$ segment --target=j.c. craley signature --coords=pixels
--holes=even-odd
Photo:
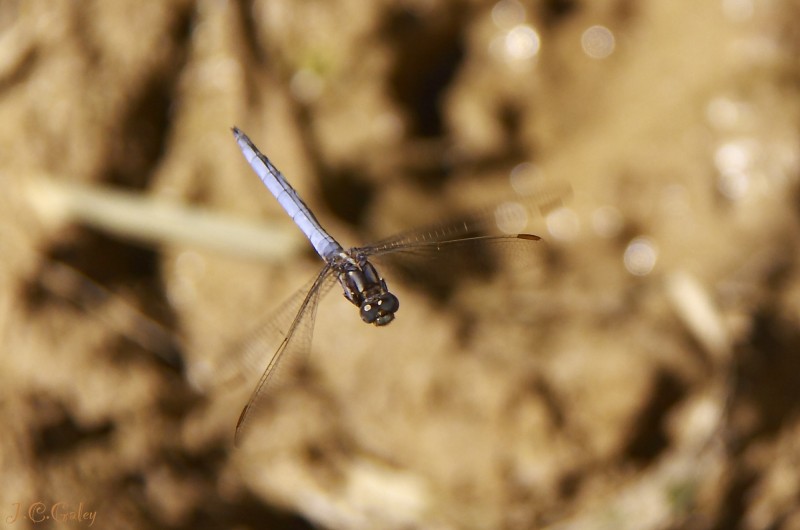
[[[49,521],[53,521],[59,523],[76,523],[85,524],[90,528],[96,520],[97,512],[89,510],[82,501],[76,505],[64,502],[57,502],[50,504],[41,501],[37,501],[26,505],[22,503],[11,503],[13,513],[4,517],[4,522],[10,525],[15,523],[19,520],[27,520],[34,524]]]

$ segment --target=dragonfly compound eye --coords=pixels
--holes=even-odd
[[[399,308],[399,302],[397,298],[390,293],[383,293],[380,297],[370,299],[364,302],[361,307],[361,317],[364,322],[368,323],[372,323],[379,326],[385,325],[391,322],[394,318],[394,314]]]
[[[392,294],[387,292],[379,298],[379,302],[381,309],[386,312],[392,314],[396,312],[399,308],[399,300]]]

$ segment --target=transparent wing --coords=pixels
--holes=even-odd
[[[282,380],[284,375],[293,372],[305,359],[310,348],[316,311],[320,298],[329,291],[336,281],[331,268],[327,265],[318,275],[305,295],[301,294],[287,301],[270,320],[255,333],[246,339],[242,347],[240,373],[246,377],[248,373],[257,373],[263,366],[263,361],[270,351],[271,341],[279,332],[284,338],[268,363],[243,410],[237,423],[235,435],[235,445],[239,445],[254,413],[264,401],[265,396]],[[289,324],[285,326],[286,319],[295,309],[296,313]]]
[[[307,297],[319,279],[319,274],[283,301],[280,305],[256,320],[258,324],[247,332],[227,349],[233,353],[220,359],[214,369],[214,384],[223,387],[246,385],[254,385],[256,381],[254,374],[261,373],[287,335],[301,308],[306,302]]]
[[[533,242],[541,240],[540,236],[524,233],[509,235],[480,235],[460,237],[454,237],[450,239],[437,240],[403,241],[403,243],[377,247],[375,246],[359,248],[358,250],[369,256],[380,257],[399,253],[407,257],[419,257],[423,259],[448,259],[457,252],[468,252],[473,258],[480,248],[520,247],[528,247]]]
[[[452,310],[464,315],[479,312],[490,307],[496,312],[512,308],[509,296],[526,291],[540,282],[546,270],[547,255],[538,236],[524,234],[509,236],[478,236],[444,241],[411,243],[402,247],[393,247],[372,255],[370,259],[387,282],[390,290],[395,290],[402,306],[402,286],[425,292],[436,306],[450,305]],[[469,286],[483,285],[490,289],[476,306],[477,301],[469,296]],[[396,282],[399,277],[404,282]]]
[[[545,214],[561,205],[570,190],[567,184],[548,182],[530,196],[507,201],[494,208],[483,209],[450,221],[406,232],[355,250],[369,257],[380,270],[391,285],[391,273],[396,272],[414,284],[422,286],[438,300],[443,301],[452,295],[465,275],[485,279],[501,271],[509,272],[508,280],[522,278],[519,272],[525,272],[524,277],[531,278],[529,273],[541,272],[542,253],[537,250],[539,237],[528,232],[533,227],[541,227]]]
[[[569,184],[547,181],[541,183],[525,197],[515,197],[495,207],[483,209],[449,219],[448,221],[404,232],[382,240],[368,246],[356,249],[367,255],[379,255],[414,248],[433,248],[432,244],[458,241],[471,238],[493,236],[514,236],[527,230],[531,223],[542,219],[544,215],[562,205],[564,200],[571,192]]]
[[[217,388],[226,389],[252,385],[256,382],[254,374],[260,374],[286,335],[301,306],[317,278],[314,279],[288,297],[277,307],[259,318],[253,319],[259,324],[249,329],[225,348],[228,353],[215,360],[210,384]]]

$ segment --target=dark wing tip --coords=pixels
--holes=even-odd
[[[241,137],[243,134],[241,130],[238,127],[234,126],[231,129],[234,135],[237,139]]]
[[[248,413],[250,408],[249,402],[243,409],[237,422],[235,430],[234,439],[234,447],[240,447],[242,440],[242,436],[241,427]]]
[[[542,239],[539,236],[531,234],[517,234],[517,238],[521,239],[526,240],[536,241]]]

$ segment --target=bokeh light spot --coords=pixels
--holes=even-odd
[[[624,252],[624,265],[627,271],[632,274],[638,276],[644,276],[650,274],[654,268],[658,257],[658,251],[654,242],[650,239],[646,237],[637,237],[630,242]]]
[[[606,58],[612,54],[615,48],[615,39],[613,34],[607,27],[596,25],[585,30],[581,37],[581,45],[585,54],[590,57],[596,59],[602,59]]]
[[[524,206],[517,202],[513,201],[509,201],[501,204],[495,210],[495,220],[498,227],[501,231],[507,234],[514,234],[523,232],[528,223],[528,213]]]
[[[509,59],[516,60],[526,60],[531,58],[538,54],[540,47],[540,39],[538,34],[530,25],[518,25],[509,31],[504,40],[506,54]]]
[[[509,177],[509,181],[512,188],[517,194],[524,197],[532,195],[536,189],[536,184],[539,179],[541,174],[539,169],[533,164],[529,162],[523,162],[514,167],[511,171]]]
[[[717,149],[714,155],[715,164],[719,172],[740,171],[747,170],[751,165],[752,160],[754,156],[754,145],[750,142],[746,140],[740,141],[732,141],[724,144]]]
[[[561,207],[549,213],[546,217],[546,223],[549,233],[556,239],[564,241],[574,240],[578,235],[580,231],[580,220],[577,214],[571,208]]]
[[[523,5],[518,0],[501,0],[494,5],[491,11],[491,16],[492,20],[497,27],[502,30],[508,30],[521,23],[524,22],[526,13]]]

